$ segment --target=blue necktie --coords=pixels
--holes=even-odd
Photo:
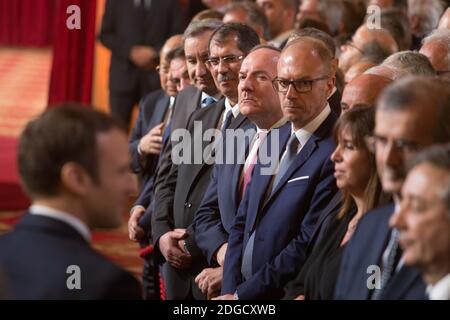
[[[391,238],[389,244],[388,243],[389,252],[386,259],[383,262],[383,269],[381,273],[380,288],[375,290],[372,295],[371,300],[378,300],[381,298],[381,294],[387,285],[390,279],[395,272],[395,269],[400,259],[401,255],[401,249],[399,246],[398,236],[399,234],[397,229],[393,229],[391,234]]]
[[[230,125],[231,123],[234,118],[232,110],[230,109],[227,114],[225,119],[222,125],[222,130],[223,130],[227,129]]]
[[[285,174],[289,168],[292,162],[297,154],[298,148],[300,143],[295,133],[293,133],[290,138],[288,142],[286,147],[286,151],[285,155],[281,161],[279,168],[278,173],[276,176],[274,181],[272,190],[274,190],[277,185],[281,179]]]
[[[208,96],[209,97],[206,97],[201,101],[202,107],[205,107],[210,105],[216,102],[212,97]]]

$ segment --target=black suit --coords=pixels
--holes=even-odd
[[[189,236],[185,241],[188,249],[193,258],[192,264],[189,268],[181,270],[173,268],[166,262],[163,267],[163,275],[165,282],[167,299],[187,299],[191,298],[200,299],[205,298],[194,281],[196,275],[206,266],[206,262],[195,242],[193,222],[195,214],[200,204],[210,180],[210,174],[212,166],[207,164],[202,160],[201,164],[172,164],[164,185],[156,190],[155,199],[155,210],[152,218],[154,247],[158,249],[158,243],[161,236],[176,228],[186,228]],[[192,137],[192,142],[197,139],[194,135],[194,121],[202,121],[203,130],[211,128],[217,128],[224,110],[224,98],[214,104],[196,111],[192,114],[187,127]],[[210,142],[202,142],[202,155],[205,148]],[[192,160],[195,152],[191,152]],[[193,143],[189,147],[193,149]]]
[[[179,16],[179,6],[177,0],[151,1],[151,7],[147,10],[145,6],[136,8],[133,0],[107,0],[100,35],[100,40],[112,53],[111,57],[109,81],[111,112],[127,124],[130,120],[132,107],[147,93],[159,88],[159,77],[155,70],[150,71],[139,68],[129,59],[131,47],[138,45],[150,46],[158,52],[163,45],[166,39],[175,34],[182,33],[184,22]]]
[[[14,299],[141,299],[140,287],[136,279],[91,248],[82,236],[74,229],[64,222],[44,216],[26,214],[14,231],[0,238],[0,268],[4,271],[10,296]],[[67,268],[72,265],[79,266],[81,273],[81,290],[69,290],[66,283],[71,273],[67,273]]]

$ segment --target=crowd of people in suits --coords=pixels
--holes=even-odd
[[[139,194],[129,213],[128,230],[130,239],[139,243],[145,263],[143,274],[143,299],[196,300],[211,299],[223,300],[288,299],[304,300],[357,299],[361,300],[450,299],[450,8],[441,0],[302,0],[204,1],[210,8],[197,14],[182,33],[169,17],[174,10],[159,1],[120,1],[108,0],[100,38],[112,52],[110,94],[113,119],[99,113],[70,106],[50,110],[28,125],[20,142],[19,171],[34,204],[16,230],[0,239],[0,267],[14,297],[25,298],[137,298],[136,280],[104,260],[88,247],[89,228],[117,226],[121,203],[132,188],[127,177],[127,149],[122,119],[128,127],[132,105],[140,98],[139,113],[128,142],[129,164],[140,181]],[[131,36],[134,24],[114,24],[114,17],[145,9],[150,22],[138,21],[145,32]],[[81,265],[84,292],[66,289],[67,264]],[[157,73],[161,88],[150,92],[139,81]],[[25,269],[32,255],[39,255],[37,268]],[[38,273],[52,271],[52,276],[38,278]],[[63,255],[56,265],[51,260]],[[25,249],[12,254],[27,243]]]

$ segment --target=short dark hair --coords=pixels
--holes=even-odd
[[[222,24],[221,20],[208,18],[207,19],[192,21],[191,22],[186,29],[183,34],[183,39],[184,43],[188,38],[193,38],[198,36],[206,32],[213,31],[220,27]]]
[[[430,109],[434,107],[437,111],[437,115],[435,121],[432,134],[435,143],[445,143],[450,141],[450,87],[448,82],[434,78],[422,76],[410,76],[398,80],[394,82],[383,91],[377,104],[377,109],[388,111],[402,111],[417,107]]]
[[[409,172],[415,167],[421,164],[427,163],[437,168],[445,170],[450,173],[450,144],[444,144],[440,145],[434,145],[425,149],[421,151],[407,163],[407,168]],[[450,216],[450,179],[446,187],[442,192],[442,195],[445,202],[446,206],[449,211],[449,218]]]
[[[384,48],[376,41],[371,41],[369,42],[364,44],[362,48],[362,56],[361,60],[364,61],[372,62],[373,64],[377,65],[383,62],[390,54],[391,53]]]
[[[412,40],[412,36],[409,19],[405,11],[397,8],[389,8],[381,11],[381,27],[389,31],[392,36],[396,42],[400,50],[409,50],[411,46]]]
[[[254,29],[247,25],[240,23],[227,23],[222,25],[214,31],[209,40],[209,44],[208,48],[210,49],[212,41],[220,43],[225,42],[229,37],[233,36],[237,36],[237,46],[246,56],[252,48],[261,43],[258,35]]]
[[[335,56],[336,49],[336,45],[334,39],[327,33],[323,31],[316,28],[312,28],[308,27],[309,28],[303,28],[292,32],[288,40],[288,43],[300,38],[305,37],[315,38],[316,39],[322,41],[329,50],[333,57]]]
[[[240,2],[232,2],[226,7],[225,11],[225,15],[230,12],[241,10],[246,11],[247,20],[248,25],[257,25],[263,27],[264,34],[266,34],[268,27],[268,22],[267,18],[264,13],[259,7],[256,3],[248,1],[244,1]]]
[[[63,104],[49,109],[43,113],[36,119],[29,122],[26,126],[20,137],[18,151],[18,167],[22,183],[26,191],[31,197],[40,196],[55,196],[59,190],[61,169],[67,162],[76,162],[88,172],[94,181],[98,182],[98,165],[97,134],[117,129],[127,134],[123,125],[108,115],[92,109],[94,107],[75,104]]]
[[[180,46],[181,47],[177,47],[169,51],[166,56],[166,60],[170,63],[173,59],[185,59],[185,54],[184,47]]]

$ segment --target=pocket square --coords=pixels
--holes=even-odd
[[[289,180],[287,183],[295,182],[296,181],[309,179],[309,176],[303,176],[299,177]]]

